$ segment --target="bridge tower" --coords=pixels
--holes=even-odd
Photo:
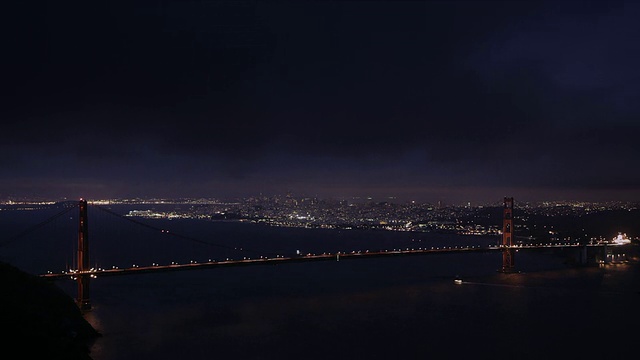
[[[513,212],[514,202],[513,197],[505,197],[503,204],[503,219],[502,240],[501,245],[503,246],[502,255],[502,272],[513,272],[515,264],[514,261],[514,255],[515,251],[512,247],[514,235],[513,216]]]
[[[76,302],[82,311],[91,309],[89,293],[90,274],[83,274],[83,272],[90,270],[89,259],[88,225],[87,201],[82,199],[79,202],[79,225],[78,238],[77,261],[79,275],[77,277],[77,285],[78,285]]]

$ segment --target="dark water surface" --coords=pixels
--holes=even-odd
[[[564,258],[554,253],[521,251],[515,255],[520,274],[496,273],[501,263],[500,253],[448,254],[241,267],[98,278],[91,283],[93,309],[85,316],[104,336],[94,343],[91,355],[95,360],[156,359],[206,359],[225,358],[248,359],[335,359],[502,358],[530,359],[549,358],[610,358],[638,352],[640,271],[636,262],[596,268],[574,268],[564,263]],[[144,222],[225,247],[205,245],[178,237],[158,237],[156,230],[92,218],[90,234],[92,261],[103,267],[187,261],[255,255],[248,251],[230,251],[234,247],[290,255],[301,249],[305,252],[328,252],[403,247],[440,246],[496,243],[496,239],[432,234],[271,228],[250,224],[177,220]],[[1,259],[33,273],[64,270],[66,262],[73,266],[77,221],[72,214],[3,247]],[[35,212],[3,212],[0,218],[9,238],[34,221]],[[60,279],[58,285],[75,297],[75,283]],[[452,281],[457,274],[465,280],[461,286]]]

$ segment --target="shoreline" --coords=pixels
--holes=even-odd
[[[3,319],[3,324],[9,336],[2,341],[5,345],[2,350],[7,356],[17,354],[27,358],[40,357],[51,359],[66,359],[91,360],[90,351],[93,341],[102,335],[88,323],[72,298],[51,282],[23,271],[7,262],[0,262],[0,277],[5,289],[5,295],[0,298],[0,315]],[[23,344],[37,344],[33,346],[27,346]]]

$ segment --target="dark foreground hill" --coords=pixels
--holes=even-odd
[[[0,262],[0,325],[3,335],[0,339],[0,358],[18,358],[67,359],[72,360],[77,359],[90,360],[89,345],[91,341],[100,335],[84,318],[73,300],[53,283],[25,272],[6,263]]]

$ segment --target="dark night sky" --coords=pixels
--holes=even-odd
[[[509,195],[521,200],[640,200],[640,5],[632,2],[542,1],[481,2],[433,1],[278,2],[154,1],[124,2],[90,1],[76,3],[40,1],[1,5],[2,42],[0,199],[20,196],[53,198],[160,197],[224,197],[293,192],[298,195],[396,197],[402,200],[496,202]]]

